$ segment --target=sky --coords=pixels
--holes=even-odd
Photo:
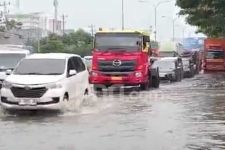
[[[58,0],[59,6],[59,18],[63,14],[67,15],[66,22],[66,28],[73,29],[84,28],[88,30],[88,27],[92,24],[95,26],[96,30],[100,27],[105,28],[121,28],[121,7],[121,0]],[[124,0],[125,24],[125,28],[140,29],[150,29],[150,26],[153,26],[154,31],[154,10],[152,5],[156,4],[161,1],[166,1],[164,0],[147,0],[141,3],[140,0]],[[175,0],[171,2],[162,4],[158,7],[157,16],[158,24],[157,22],[158,36],[158,40],[164,40],[172,38],[172,18],[178,17],[177,14],[179,10],[175,5]],[[43,12],[49,14],[54,14],[53,0],[20,0],[20,11],[25,13],[28,12]],[[179,17],[175,23],[175,34],[176,38],[183,38],[183,29],[186,36],[194,36],[195,28],[186,25],[184,21],[184,17]],[[12,6],[16,0],[11,0]],[[166,15],[166,18],[161,17]]]

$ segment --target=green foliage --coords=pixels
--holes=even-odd
[[[82,56],[89,55],[91,54],[92,46],[92,36],[88,33],[84,31],[81,29],[79,29],[79,30],[73,33],[67,34],[69,35],[60,36],[53,34],[52,34],[47,37],[40,40],[40,52],[44,53],[48,53],[50,52],[55,53],[53,52],[66,53],[71,53],[78,54]],[[32,44],[36,50],[36,52],[38,48],[37,47],[38,43],[36,42]]]
[[[225,0],[177,0],[177,5],[181,8],[180,15],[184,15],[187,16],[186,21],[191,25],[197,26],[198,28],[198,32],[202,32],[210,37],[225,37]]]
[[[0,26],[0,32],[11,31],[9,30],[16,29],[21,29],[22,25],[22,23],[20,22],[18,22],[14,20],[9,20],[5,22],[4,21],[4,25]]]

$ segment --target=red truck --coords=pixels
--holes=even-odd
[[[139,86],[141,90],[147,90],[151,86],[155,88],[159,88],[159,72],[158,68],[152,68],[150,57],[151,56],[150,39],[149,34],[141,31],[125,30],[121,31],[101,31],[97,32],[95,36],[93,54],[92,69],[89,80],[92,85],[93,83],[95,91],[100,91],[104,88],[114,85],[129,86]]]
[[[225,71],[225,39],[216,39],[208,38],[210,39],[206,39],[204,43],[204,61],[203,65],[204,71]]]

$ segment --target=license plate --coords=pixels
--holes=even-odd
[[[33,106],[37,105],[37,100],[33,99],[22,99],[19,101],[19,105],[26,106]]]
[[[116,81],[121,80],[122,80],[122,77],[111,77],[112,80],[118,80]]]

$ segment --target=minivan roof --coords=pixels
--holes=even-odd
[[[178,60],[178,57],[165,57],[160,59],[162,61],[174,61]]]
[[[59,53],[35,53],[37,54],[33,54],[27,57],[26,59],[65,59],[76,56],[77,57],[81,57],[78,55],[73,54]]]

